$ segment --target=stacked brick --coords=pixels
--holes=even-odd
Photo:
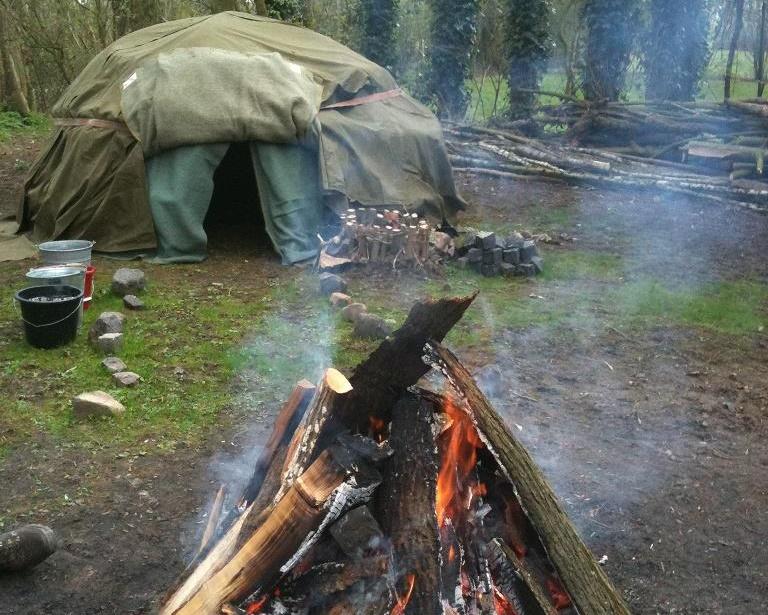
[[[543,263],[534,241],[512,236],[503,239],[498,237],[492,232],[479,232],[475,237],[473,245],[457,261],[460,267],[471,269],[487,277],[503,276],[519,276],[532,277],[541,272]]]

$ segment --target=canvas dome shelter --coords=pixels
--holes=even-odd
[[[238,194],[253,204],[253,215],[262,214],[266,232],[285,263],[306,259],[316,252],[318,227],[325,211],[355,205],[417,209],[438,219],[451,217],[463,205],[456,193],[439,123],[432,113],[399,89],[389,72],[331,39],[301,27],[243,13],[227,12],[154,25],[119,39],[96,56],[66,90],[52,110],[56,129],[49,145],[31,169],[17,216],[20,232],[29,231],[34,242],[58,239],[92,239],[98,251],[115,254],[151,252],[159,262],[193,262],[205,259],[207,238],[204,225],[213,195],[233,186],[216,186],[229,159],[245,156],[253,171],[252,194]]]

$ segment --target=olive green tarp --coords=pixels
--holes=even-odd
[[[156,221],[150,208],[145,155],[139,135],[129,129],[122,109],[124,82],[163,55],[182,49],[206,48],[246,54],[279,54],[283,59],[300,67],[320,86],[323,106],[397,88],[389,72],[332,40],[303,28],[242,13],[229,12],[160,24],[132,33],[112,44],[92,60],[61,97],[52,112],[59,124],[49,146],[31,169],[18,215],[21,230],[31,230],[34,242],[62,238],[88,238],[96,241],[99,251],[124,252],[157,248]],[[439,124],[431,112],[405,94],[357,106],[321,110],[316,118],[319,123],[318,161],[320,190],[344,194],[349,200],[369,206],[421,207],[435,217],[452,215],[463,204],[456,192]],[[202,138],[193,123],[181,124],[185,138],[175,144],[181,147],[231,141],[231,132],[207,130]],[[236,88],[221,95],[237,95]],[[243,135],[242,140],[253,141],[253,136]]]

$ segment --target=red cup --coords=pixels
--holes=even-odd
[[[83,297],[83,309],[86,310],[90,307],[93,293],[94,279],[94,275],[96,270],[94,266],[88,265],[86,269]]]

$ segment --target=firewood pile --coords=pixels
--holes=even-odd
[[[562,133],[535,139],[510,130],[451,124],[446,125],[445,131],[454,167],[479,173],[523,179],[533,176],[554,181],[636,188],[656,188],[697,197],[706,201],[735,205],[763,212],[768,211],[768,186],[764,172],[764,161],[768,148],[768,101],[757,99],[752,101],[731,101],[726,105],[714,103],[650,103],[646,104],[616,103],[588,104],[582,101],[571,101],[556,107],[545,108],[537,118],[543,125]]]
[[[198,554],[177,581],[149,607],[164,615],[236,613],[414,615],[450,614],[527,615],[628,613],[616,591],[577,534],[537,466],[491,406],[460,361],[439,342],[474,300],[474,296],[416,303],[404,324],[347,377],[329,368],[316,386],[300,381],[284,405],[247,487],[229,511],[222,491],[217,495]]]

